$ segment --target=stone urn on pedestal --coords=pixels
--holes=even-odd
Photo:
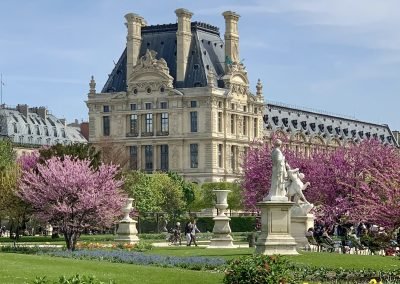
[[[207,248],[231,248],[235,247],[233,244],[233,239],[231,235],[231,229],[229,224],[230,218],[226,216],[225,211],[228,208],[227,197],[230,190],[213,190],[213,193],[216,193],[217,201],[215,206],[218,210],[218,215],[213,218],[214,222],[215,222],[213,230],[213,236],[210,244]]]
[[[140,240],[139,239],[137,235],[137,230],[136,225],[137,221],[132,219],[129,215],[132,210],[132,203],[134,199],[132,198],[127,198],[126,202],[123,208],[122,209],[123,214],[124,212],[124,217],[119,223],[117,234],[115,241],[119,242],[123,242],[132,244],[136,243]]]

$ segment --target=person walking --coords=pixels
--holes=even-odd
[[[191,246],[192,241],[196,247],[197,246],[198,246],[196,242],[196,233],[200,233],[200,231],[197,227],[196,222],[196,220],[194,220],[192,226],[191,234],[190,235],[191,239],[189,243],[189,246]]]
[[[191,234],[193,226],[191,222],[192,221],[188,221],[185,226],[185,234],[187,242],[187,246],[189,246],[191,243]]]

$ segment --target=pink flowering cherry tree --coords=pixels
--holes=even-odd
[[[305,175],[305,181],[312,183],[304,193],[307,199],[315,205],[314,214],[326,224],[332,224],[340,221],[341,216],[349,222],[364,221],[383,226],[390,230],[400,226],[400,154],[399,150],[389,145],[384,145],[373,138],[347,147],[340,147],[333,151],[314,153],[309,157],[296,156],[293,152],[283,150],[286,159],[292,167],[299,168]],[[271,154],[271,147],[267,144],[254,144],[248,152],[243,164],[244,174],[243,181],[245,206],[250,210],[256,210],[256,202],[260,201],[268,193],[272,169]]]
[[[91,169],[89,160],[77,160],[66,155],[62,161],[59,157],[54,157],[48,160],[43,164],[38,163],[34,171],[28,167],[23,169],[19,187],[20,188],[19,195],[26,202],[31,205],[35,216],[40,220],[59,227],[64,236],[68,250],[74,250],[79,237],[85,228],[104,226],[109,226],[121,215],[120,211],[124,201],[125,195],[120,191],[123,181],[117,178],[118,171],[118,167],[113,165],[106,165],[102,164],[97,170]]]

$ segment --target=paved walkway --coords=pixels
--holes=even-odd
[[[168,242],[158,242],[151,244],[155,247],[186,247],[186,241],[185,243],[183,240],[181,245],[175,245],[171,244]],[[208,246],[210,243],[210,241],[197,241],[198,245],[198,247],[208,247]],[[242,244],[235,244],[235,247],[238,248],[248,248],[249,246],[250,245],[246,244],[240,243]]]

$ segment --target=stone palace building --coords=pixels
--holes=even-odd
[[[240,159],[253,140],[265,138],[268,142],[273,133],[286,137],[290,146],[305,153],[351,143],[369,137],[378,137],[382,142],[397,145],[388,127],[293,108],[286,106],[264,102],[261,81],[255,86],[256,92],[251,93],[246,68],[239,60],[239,38],[238,27],[239,15],[230,11],[224,12],[225,32],[223,40],[218,28],[208,24],[191,21],[192,13],[185,9],[176,9],[177,23],[147,26],[143,17],[132,13],[125,15],[127,30],[126,47],[101,91],[97,93],[94,77],[90,82],[90,89],[86,103],[89,110],[89,142],[99,145],[103,139],[111,140],[114,144],[125,148],[130,161],[129,168],[147,171],[176,171],[193,182],[232,181],[241,176]]]

